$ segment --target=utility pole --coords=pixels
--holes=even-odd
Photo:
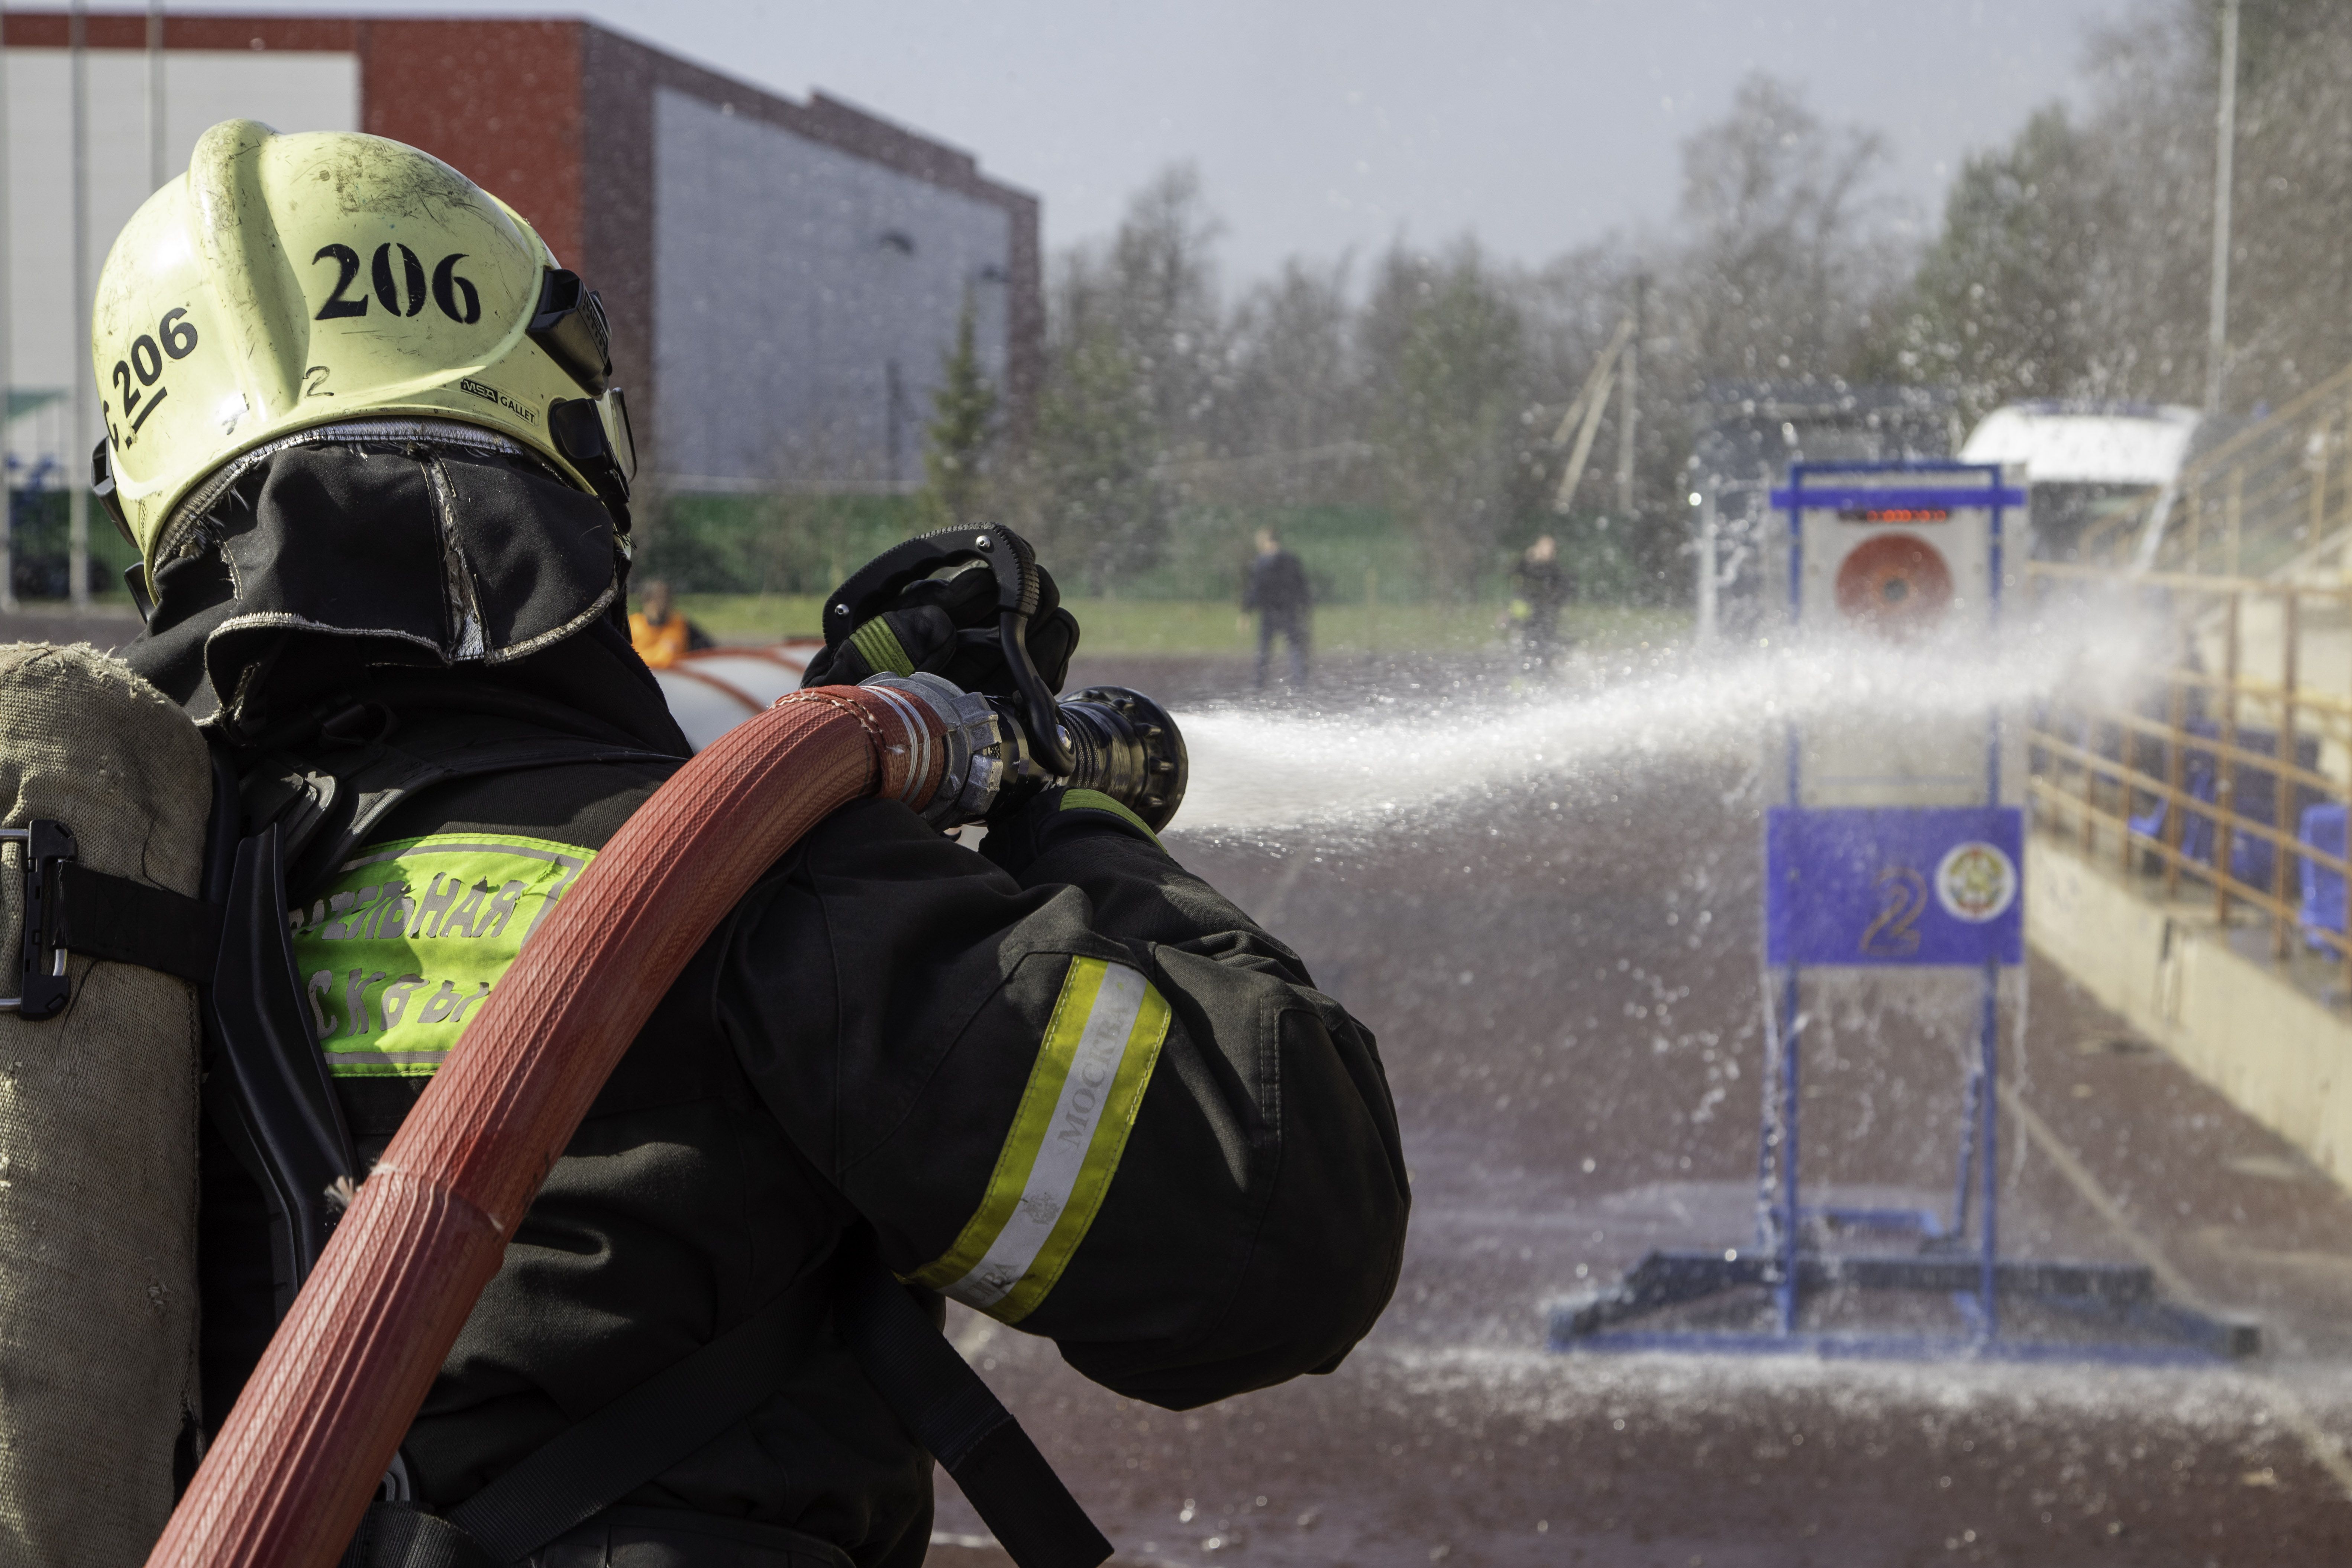
[[[1719,584],[1717,561],[1718,535],[1717,492],[1720,476],[1711,476],[1706,491],[1693,493],[1699,498],[1700,510],[1697,592],[1697,637],[1702,644],[1714,644],[1719,633]]]
[[[14,574],[13,538],[14,489],[6,473],[10,451],[6,433],[12,414],[13,383],[7,111],[5,37],[5,6],[0,4],[0,611],[13,613],[17,607]]]
[[[71,426],[64,456],[69,510],[68,575],[70,602],[78,611],[89,606],[89,507],[91,479],[88,432],[92,425],[90,397],[93,379],[89,351],[91,316],[89,258],[89,197],[87,27],[86,0],[74,0],[69,15],[72,264],[74,309],[69,342],[75,350],[68,363],[71,391]]]
[[[1621,360],[1622,389],[1619,411],[1619,448],[1616,474],[1617,509],[1622,517],[1630,521],[1634,515],[1635,443],[1639,417],[1638,395],[1638,355],[1643,331],[1645,298],[1649,279],[1638,275],[1634,282],[1632,319],[1634,328],[1624,347]]]
[[[2210,297],[2205,407],[2208,415],[2219,413],[2222,399],[2226,352],[2233,155],[2240,0],[2222,1]]]
[[[164,0],[150,0],[146,31],[147,111],[151,165],[150,192],[161,188],[170,176],[165,122]]]

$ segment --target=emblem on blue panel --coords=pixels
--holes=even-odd
[[[1774,809],[1767,816],[1767,961],[1776,965],[2012,965],[2022,962],[2021,813],[2014,807]]]
[[[2020,880],[2015,859],[1996,844],[1970,840],[1955,846],[1946,853],[1936,872],[1935,893],[1945,912],[1957,920],[1975,925],[1995,921],[2008,911],[2017,898]]]

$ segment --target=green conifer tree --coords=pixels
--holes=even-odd
[[[976,345],[975,310],[970,291],[966,293],[952,349],[943,357],[941,382],[932,394],[933,417],[927,426],[928,440],[924,456],[926,481],[919,501],[928,528],[966,525],[978,521],[986,460],[996,434],[997,392],[983,374]]]

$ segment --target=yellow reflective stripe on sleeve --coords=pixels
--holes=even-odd
[[[1107,812],[1123,819],[1143,833],[1157,847],[1161,847],[1157,835],[1134,811],[1114,797],[1102,792],[1083,788],[1066,789],[1058,810],[1088,809]]]
[[[948,1253],[910,1278],[1008,1323],[1028,1315],[1050,1291],[1092,1223],[1119,1163],[1142,1097],[1171,1022],[1169,1006],[1137,969],[1080,957],[1073,960],[1002,1152],[978,1210]]]

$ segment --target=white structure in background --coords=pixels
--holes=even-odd
[[[25,390],[63,389],[89,371],[87,346],[76,330],[67,216],[72,209],[68,139],[70,91],[68,51],[61,48],[10,48],[5,51],[11,385]],[[360,69],[354,55],[325,52],[245,52],[173,49],[168,55],[164,165],[183,171],[201,132],[221,120],[241,116],[262,120],[281,131],[360,130]],[[89,50],[89,252],[96,270],[120,230],[150,194],[152,155],[145,117],[147,60],[142,51],[96,48]]]
[[[20,386],[11,391],[5,429],[7,483],[12,489],[47,493],[64,489],[69,471],[68,432],[71,403],[63,388],[27,388]]]
[[[729,730],[761,712],[783,695],[798,689],[808,661],[824,644],[811,638],[761,647],[713,648],[688,654],[671,666],[655,672],[670,710],[694,751],[700,752]]]
[[[116,235],[154,188],[159,153],[165,170],[183,170],[202,131],[223,119],[242,116],[263,120],[285,131],[360,129],[361,79],[358,57],[344,53],[173,49],[164,61],[169,89],[155,93],[147,53],[121,47],[87,50],[86,199],[78,205],[74,193],[72,53],[64,47],[7,47],[5,56],[6,301],[5,463],[9,490],[45,492],[66,489],[72,476],[88,474],[89,452],[100,435],[92,415],[76,430],[74,387],[91,377],[75,277],[74,213],[87,214],[83,242],[92,282]],[[161,98],[163,123],[151,126],[150,107]]]
[[[1970,434],[1961,451],[1961,460],[2022,467],[2031,477],[2037,556],[2062,561],[2110,553],[2121,531],[2147,520],[2135,552],[2142,565],[2150,561],[2172,506],[2173,492],[2201,417],[2199,410],[2179,405],[2042,400],[2007,405],[1988,415]]]

